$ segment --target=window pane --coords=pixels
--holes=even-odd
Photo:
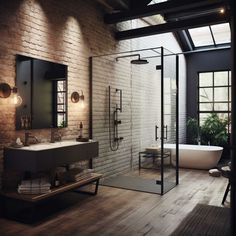
[[[212,30],[213,36],[215,40],[216,44],[229,43],[231,42],[231,36],[229,23],[225,23],[223,24],[219,24],[210,26]]]
[[[200,103],[199,106],[199,111],[213,111],[213,104],[211,103]]]
[[[65,116],[66,118],[65,114],[58,113],[57,116],[57,126],[60,127],[65,127],[66,123],[65,125]]]
[[[211,113],[199,113],[199,120],[200,126],[203,125],[204,122],[207,117],[210,116]]]
[[[211,88],[200,88],[199,91],[199,101],[202,102],[212,102],[213,100],[213,89]]]
[[[216,113],[219,117],[220,119],[224,120],[228,120],[228,113]]]
[[[214,106],[214,110],[217,111],[228,111],[228,103],[215,103]]]
[[[215,99],[213,100],[218,101],[228,101],[228,89],[227,87],[223,87],[221,88],[214,88],[214,97]]]
[[[65,112],[65,108],[64,105],[58,105],[57,107],[57,111],[60,112]]]
[[[231,85],[231,71],[229,71],[229,85]]]
[[[195,47],[211,45],[215,45],[214,44],[211,34],[209,26],[204,26],[206,27],[202,27],[191,29],[189,29],[189,32],[191,36]]]
[[[213,86],[213,74],[212,72],[208,72],[206,73],[199,73],[199,87],[212,86]]]
[[[220,72],[215,72],[214,75],[214,85],[217,86],[222,86],[226,85],[227,87],[228,83],[228,71],[224,71]]]
[[[65,83],[66,85],[65,81],[57,81],[57,91],[65,91]]]

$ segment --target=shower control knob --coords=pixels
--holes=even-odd
[[[121,124],[121,120],[115,120],[114,123],[116,125]]]

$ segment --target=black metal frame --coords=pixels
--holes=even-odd
[[[80,186],[78,189],[72,191],[75,192],[83,194],[93,195],[97,195],[99,184],[99,182],[100,178],[99,178],[95,180]],[[79,189],[82,187],[86,186],[90,184],[93,184],[91,183],[95,183],[95,188],[94,192],[87,191],[81,190]]]
[[[154,165],[155,160],[159,158],[160,159],[162,157],[160,153],[159,152],[155,153],[150,152],[146,151],[141,151],[143,152],[139,152],[138,168],[140,172],[141,169],[157,169],[155,168],[143,167],[141,161],[142,157],[147,158],[152,158],[153,162]],[[171,165],[171,155],[170,151],[164,151],[163,158],[165,158],[170,157],[170,163]]]
[[[179,120],[178,118],[179,106],[179,56],[169,50],[165,49],[168,53],[169,54],[164,55],[164,47],[154,47],[156,48],[152,48],[140,49],[136,50],[110,54],[106,54],[95,56],[90,58],[90,99],[91,97],[90,104],[90,137],[92,137],[92,101],[93,99],[92,94],[93,72],[93,68],[92,64],[93,58],[96,58],[106,56],[112,56],[119,55],[125,53],[131,53],[157,49],[161,50],[160,54],[153,57],[161,58],[161,65],[156,65],[156,70],[161,70],[161,125],[161,138],[160,136],[161,142],[161,181],[157,180],[156,179],[156,184],[160,184],[161,186],[161,193],[159,194],[163,195],[166,192],[164,188],[164,156],[166,155],[166,151],[164,151],[164,140],[168,137],[163,134],[166,128],[164,124],[164,69],[164,57],[167,56],[175,56],[176,60],[176,167],[175,165],[176,171],[176,175],[175,186],[179,184],[179,137],[178,139],[179,131],[179,123],[178,125]],[[140,152],[139,155],[139,159],[141,158],[140,155],[141,155],[145,152]],[[141,166],[141,164],[139,160],[139,169]],[[154,138],[157,138],[157,131],[154,132],[156,132],[156,137]]]
[[[93,102],[92,104],[93,98],[93,72],[92,74],[93,70],[93,57],[89,57],[89,73],[90,71],[89,76],[89,99],[90,97],[89,104],[89,138],[92,139],[93,139],[93,125],[92,121],[93,113]],[[92,169],[93,169],[93,162],[92,157],[89,161],[89,168]]]
[[[164,148],[164,140],[168,138],[164,134],[165,128],[167,133],[167,125],[165,125],[164,110],[164,57],[165,57],[164,53],[164,49],[162,46],[161,51],[161,68],[162,66],[161,73],[161,139],[161,157],[162,155],[161,162],[161,183],[160,181],[161,187],[161,195],[165,194],[164,193],[164,157],[165,153]],[[174,184],[178,185],[179,183],[179,132],[179,116],[178,118],[179,112],[179,57],[176,53],[171,55],[169,54],[165,56],[174,56],[175,54],[176,60],[176,110],[176,164],[175,168],[176,172],[176,183]]]
[[[231,233],[232,236],[236,235],[236,223],[235,225],[236,219],[236,148],[235,150],[236,144],[236,95],[235,91],[236,87],[235,72],[235,58],[236,54],[235,45],[235,12],[236,14],[235,2],[234,0],[230,0],[231,12],[231,45],[232,43],[231,58],[232,63],[231,82],[232,80],[231,87],[232,102],[231,113],[232,117],[231,124],[231,130],[232,128],[231,137],[232,152],[231,155],[231,174],[230,178],[231,182]]]
[[[230,85],[229,76],[230,78],[229,74],[231,70],[229,69],[227,70],[222,70],[206,71],[202,71],[198,72],[198,87],[197,85],[198,93],[198,107],[197,111],[198,117],[198,125],[200,125],[200,113],[223,113],[228,114],[228,122],[229,120],[229,117],[232,112],[232,108],[230,111],[230,106],[231,100],[230,102],[229,92],[231,88],[232,85]],[[213,98],[212,102],[200,102],[199,89],[202,88],[212,88],[213,92]],[[228,85],[219,86],[215,86],[214,81],[215,73],[220,72],[225,72],[227,71],[228,73]],[[214,93],[214,88],[228,88],[228,100],[226,101],[219,101],[215,102],[214,99],[215,98]],[[211,86],[200,86],[199,83],[199,74],[201,73],[212,73],[213,75],[213,85]],[[208,103],[213,104],[213,110],[211,111],[200,111],[200,104],[205,104],[203,103]],[[218,103],[227,103],[228,105],[228,109],[226,110],[214,110],[214,105]],[[230,123],[229,121],[228,123],[228,132],[230,129]],[[231,75],[232,77],[232,74]],[[231,99],[232,101],[232,98]]]
[[[65,193],[65,192],[63,192],[56,195],[37,201],[33,202],[22,199],[10,198],[12,197],[5,196],[0,194],[0,200],[2,212],[1,214],[5,217],[11,219],[25,223],[31,224],[36,222],[37,220],[36,213],[35,215],[35,210],[38,204],[45,202],[50,198],[56,197],[56,196],[60,194],[61,195]],[[97,195],[99,184],[100,178],[94,180],[84,184],[80,186],[76,189],[67,191],[66,192],[70,192],[69,191],[81,194],[91,195],[93,196]],[[12,205],[11,204],[7,204],[12,202],[12,201],[16,202],[20,206],[25,205],[30,211],[28,216],[28,214],[22,217],[20,216],[16,216],[15,214],[11,214],[11,209],[13,208],[9,208],[7,207]],[[88,185],[92,184],[95,183],[95,187],[94,192],[80,190],[80,188]]]

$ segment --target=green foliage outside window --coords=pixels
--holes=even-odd
[[[198,123],[196,119],[194,118],[189,118],[187,122],[188,131],[190,138],[190,142],[193,144],[197,144],[199,139],[200,138],[202,146],[203,145],[209,145],[207,144],[219,146],[224,146],[227,144],[228,140],[228,135],[227,131],[228,121],[225,119],[220,119],[218,115],[214,113],[212,113],[204,120],[203,124],[199,127],[198,128]]]

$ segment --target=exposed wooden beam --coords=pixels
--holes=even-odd
[[[196,27],[205,26],[211,24],[224,23],[229,21],[229,20],[228,16],[221,14],[216,13],[211,15],[199,17],[191,19],[182,20],[151,26],[134,29],[124,31],[120,31],[116,32],[115,37],[118,40],[122,40],[129,39],[157,34],[172,32]]]
[[[202,0],[170,0],[172,1],[168,1],[155,4],[146,6],[147,7],[139,8],[127,11],[123,11],[118,13],[114,13],[105,15],[104,19],[105,23],[109,24],[118,23],[118,22],[130,20],[153,15],[177,12],[186,11],[186,10],[195,8],[204,7],[220,3],[224,4],[229,1],[227,0],[208,0],[210,1]]]

